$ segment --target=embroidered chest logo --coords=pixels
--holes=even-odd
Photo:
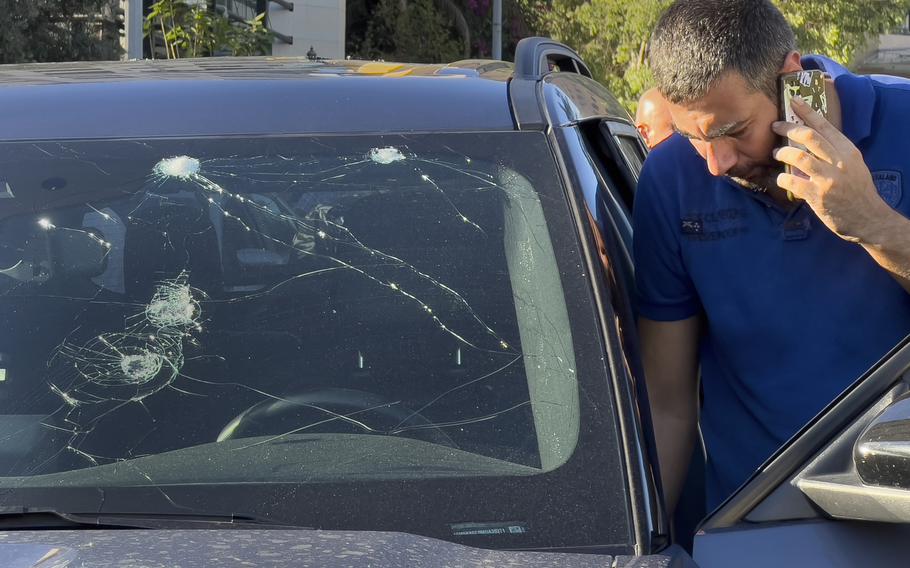
[[[709,212],[695,212],[684,215],[680,220],[680,231],[687,239],[695,241],[714,241],[732,238],[747,232],[745,221],[745,210],[737,208],[728,208]]]
[[[887,204],[893,208],[897,206],[900,202],[902,197],[902,184],[901,173],[897,171],[885,170],[872,172],[873,181],[878,192],[881,197]]]

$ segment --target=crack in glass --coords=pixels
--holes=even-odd
[[[393,436],[431,431],[434,441],[450,439],[447,434],[529,408],[529,397],[475,404],[465,391],[492,392],[500,377],[509,377],[539,354],[521,352],[516,334],[506,338],[465,293],[428,268],[445,260],[417,264],[400,253],[367,244],[372,236],[355,232],[346,219],[352,212],[332,201],[338,196],[381,196],[404,188],[422,200],[437,199],[436,219],[413,222],[461,225],[463,233],[451,232],[453,243],[466,239],[491,246],[496,234],[450,194],[449,184],[458,183],[463,194],[499,194],[517,216],[525,216],[523,199],[493,175],[477,167],[473,159],[450,149],[447,159],[422,157],[404,145],[378,145],[359,155],[339,151],[331,160],[297,156],[288,152],[248,156],[207,157],[178,153],[157,159],[134,191],[122,191],[127,210],[100,196],[81,203],[87,213],[77,222],[49,210],[33,221],[58,246],[67,246],[92,266],[50,267],[26,258],[0,271],[14,283],[3,288],[1,298],[14,298],[24,284],[42,285],[42,274],[64,269],[89,274],[97,289],[73,295],[50,288],[30,297],[72,303],[78,324],[56,348],[47,365],[46,386],[60,406],[41,421],[41,426],[66,438],[58,451],[27,468],[23,474],[42,473],[65,452],[92,466],[129,462],[150,454],[140,450],[164,424],[155,398],[167,392],[203,402],[233,396],[253,402],[245,413],[266,402],[293,417],[295,412],[313,411],[309,418],[239,446],[234,451],[267,444],[339,422],[360,433]],[[315,310],[321,323],[338,320],[340,306],[322,306],[307,297],[299,309],[283,303],[297,287],[312,282],[316,289],[342,285],[361,292],[353,306],[367,312],[381,305],[386,311],[405,310],[415,329],[389,329],[394,333],[428,333],[426,323],[452,340],[449,382],[410,406],[397,396],[380,402],[367,397],[354,409],[315,397],[298,396],[290,388],[231,378],[224,368],[236,359],[226,345],[243,345],[246,330],[230,327],[232,313],[241,322],[254,321],[265,336],[272,320],[300,319],[302,327]],[[123,275],[125,262],[143,269],[143,260],[130,255],[124,240],[132,233],[146,235],[146,250],[165,255],[182,268],[176,275],[156,279],[143,300],[115,301],[110,295],[138,285]],[[141,408],[144,432],[112,445],[117,450],[107,453],[96,450],[112,433],[100,433],[107,421],[122,423],[125,408]],[[86,164],[101,179],[113,175],[107,163],[66,144],[32,144],[42,155]],[[203,262],[227,275],[217,284],[230,293],[217,293],[196,282],[208,277],[196,264]],[[306,337],[276,330],[273,342],[306,353]],[[360,348],[351,373],[365,375],[378,364]],[[247,415],[241,411],[211,442],[232,439]],[[241,368],[265,373],[271,354],[262,351],[263,365],[243,361]],[[533,273],[533,253],[518,247],[526,272]],[[516,294],[508,299],[529,312],[539,309]],[[480,358],[489,368],[472,373],[464,362]],[[86,323],[95,310],[101,311],[107,327]],[[395,168],[388,179],[371,176],[372,168]],[[558,353],[571,352],[571,341],[552,349]],[[335,151],[332,140],[311,142]],[[278,375],[292,377],[292,369],[276,368]],[[131,463],[150,484],[156,479]],[[156,152],[159,146],[132,142]],[[174,505],[164,488],[160,493]]]

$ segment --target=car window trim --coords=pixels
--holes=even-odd
[[[609,358],[608,364],[612,383],[611,387],[617,408],[617,425],[623,445],[625,468],[630,496],[630,510],[636,554],[647,554],[665,546],[664,536],[669,534],[668,523],[657,500],[655,484],[646,482],[648,468],[646,458],[641,452],[644,442],[644,432],[638,416],[638,407],[633,399],[626,368],[622,363],[623,357],[616,354],[622,351],[622,343],[616,328],[617,316],[612,307],[613,292],[609,288],[592,233],[588,228],[585,198],[575,178],[571,175],[561,139],[564,130],[577,127],[550,128],[548,135],[557,163],[571,209],[587,270],[591,275],[591,288],[601,325],[602,339]],[[599,183],[603,182],[595,168]],[[614,237],[605,235],[605,239]]]

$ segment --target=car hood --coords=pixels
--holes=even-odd
[[[76,530],[0,532],[0,565],[9,568],[58,568],[82,566],[140,566],[147,568],[182,566],[332,567],[469,566],[580,567],[613,567],[614,558],[606,555],[486,550],[408,534],[388,532],[300,530],[249,530],[237,529],[215,530],[190,529],[186,530]],[[669,565],[667,556],[652,556],[647,559],[626,557],[617,559],[620,566],[656,567]]]

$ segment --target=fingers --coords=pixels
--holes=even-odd
[[[774,132],[806,147],[813,154],[826,162],[836,165],[840,159],[840,154],[831,142],[827,139],[817,130],[808,125],[804,126],[792,123],[779,121],[771,125]]]
[[[787,173],[778,174],[777,183],[780,188],[789,192],[796,197],[804,200],[813,195],[816,190],[815,184],[808,179]]]
[[[822,176],[830,173],[830,164],[819,159],[806,151],[802,149],[790,146],[785,146],[774,150],[772,155],[774,159],[798,169],[809,176]]]

